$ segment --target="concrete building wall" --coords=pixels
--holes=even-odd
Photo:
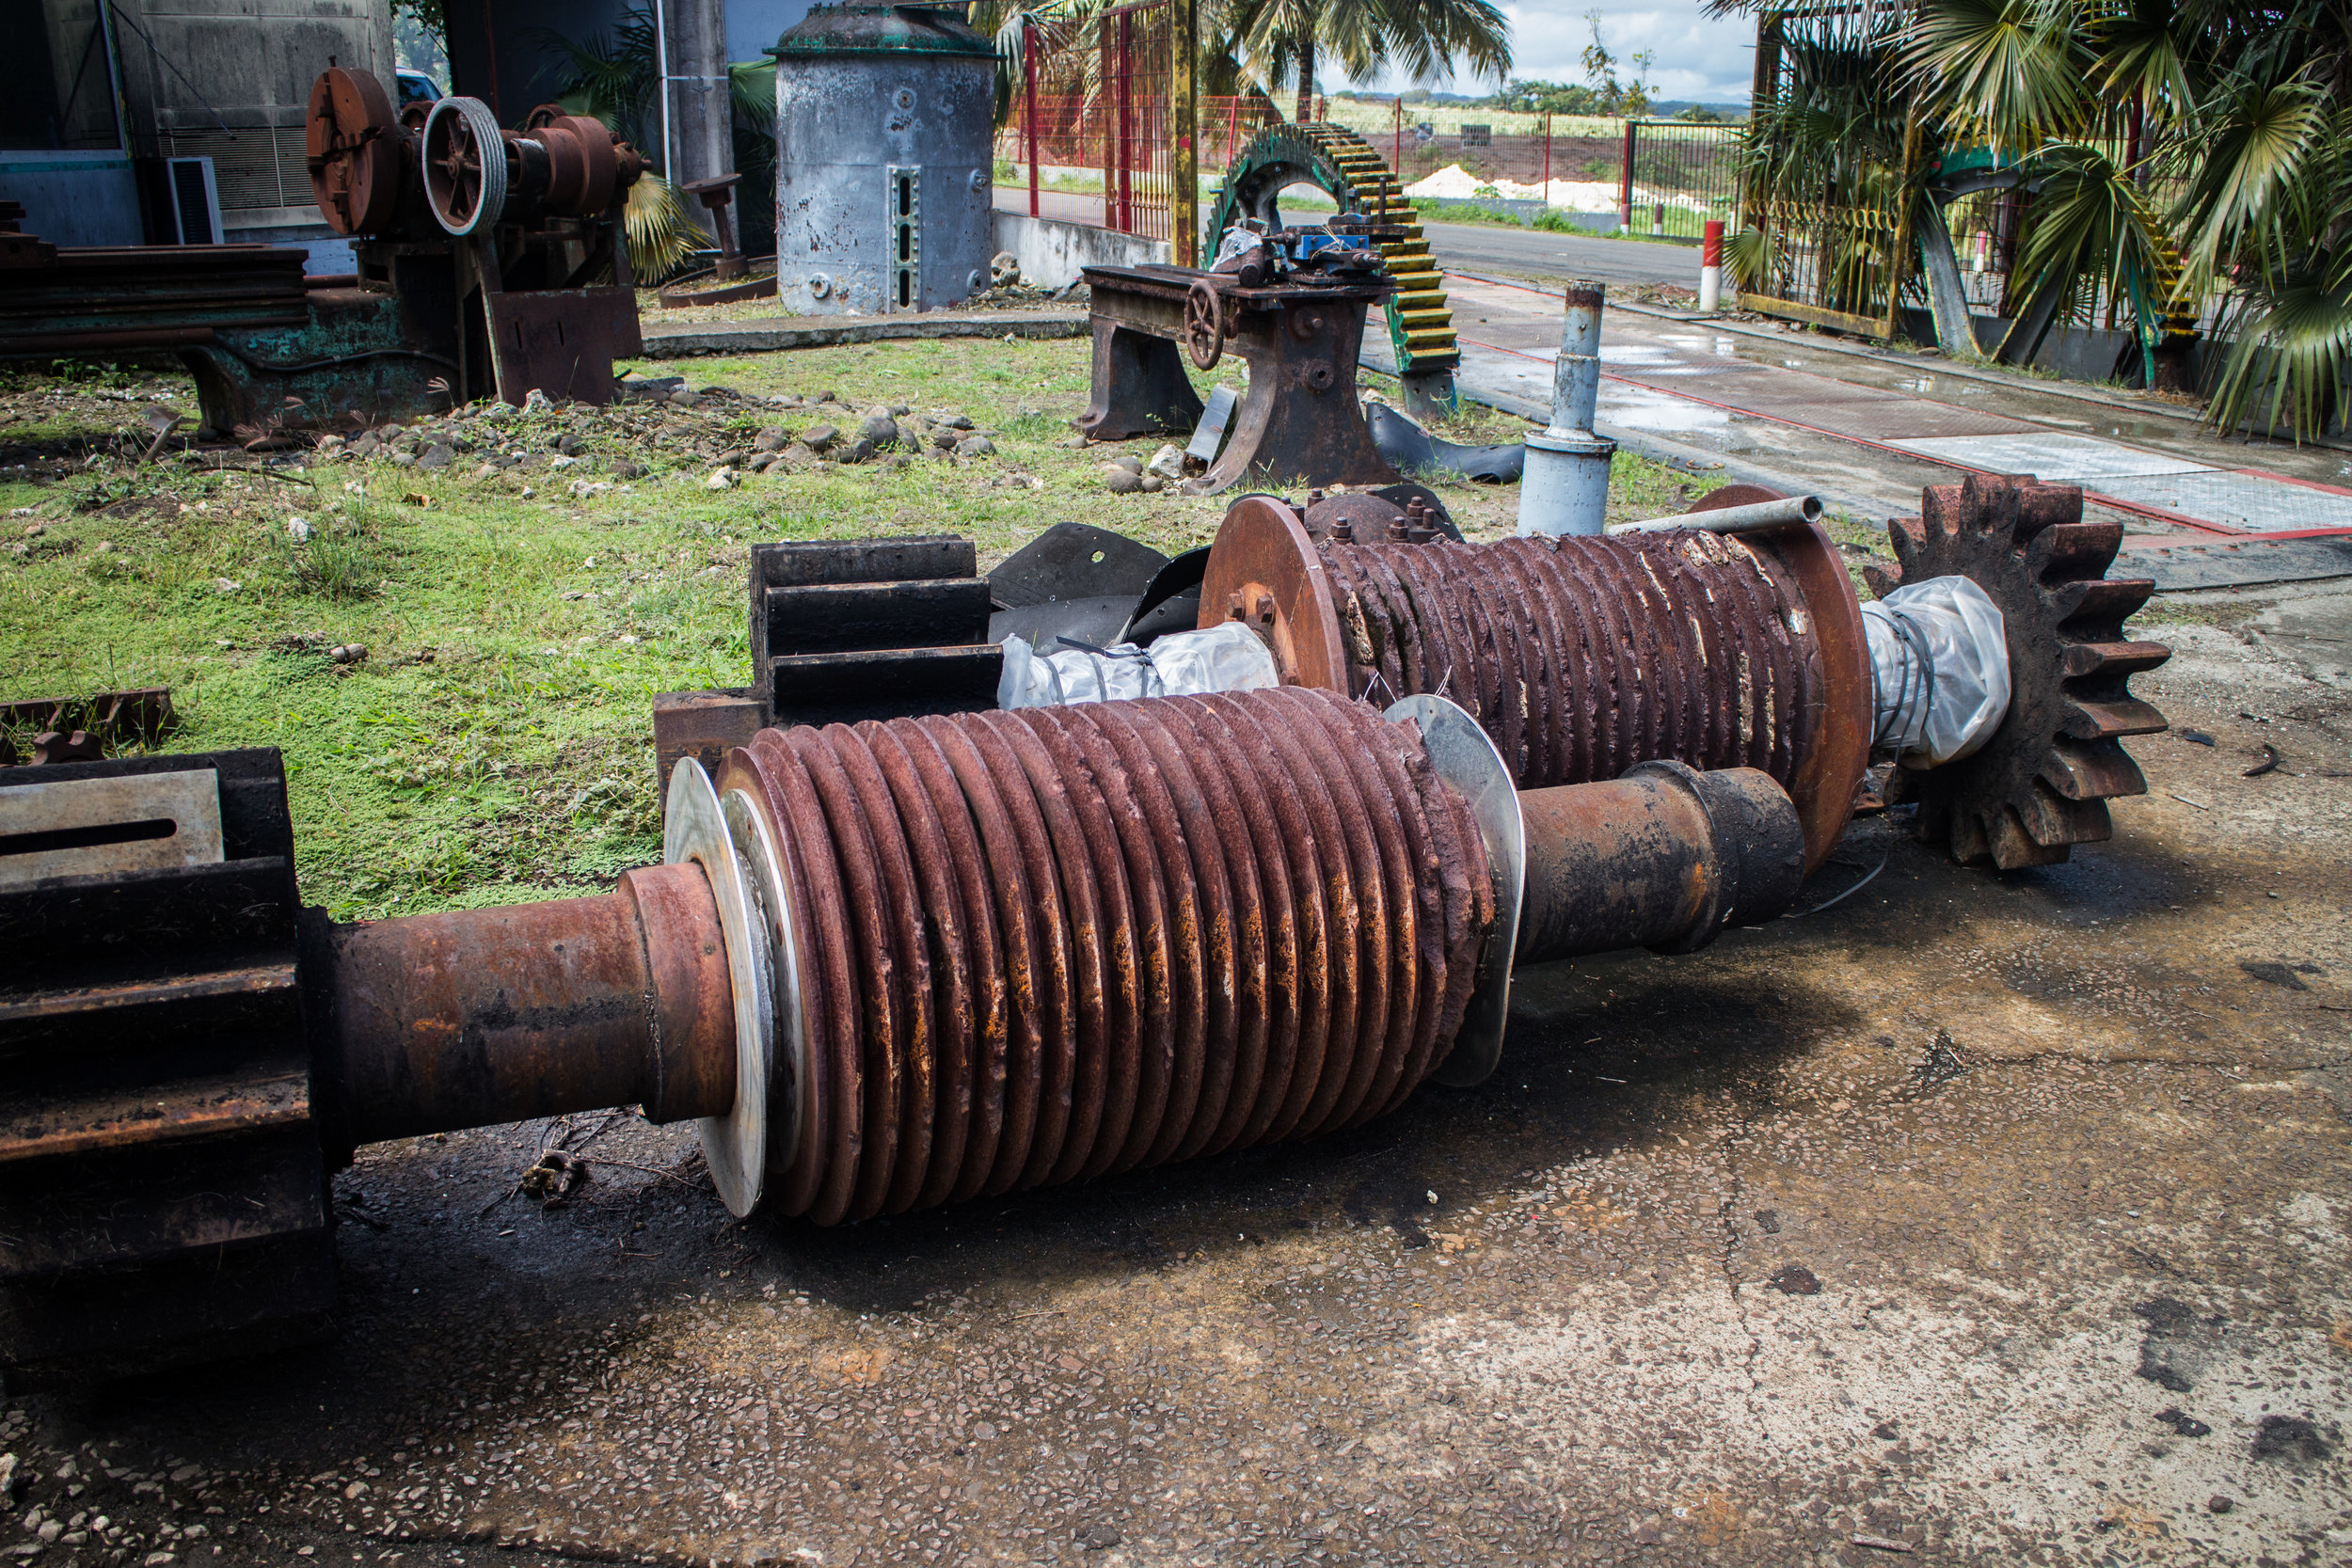
[[[993,240],[996,252],[1010,252],[1019,262],[1024,279],[1044,287],[1059,287],[1078,280],[1082,266],[1165,264],[1170,261],[1170,244],[1089,226],[1060,222],[998,210],[993,214]]]
[[[310,85],[331,61],[370,71],[390,85],[396,65],[387,0],[117,0],[114,11],[129,150],[136,156],[210,156],[214,162],[224,230],[247,234],[278,230],[323,231],[304,163],[304,128]]]

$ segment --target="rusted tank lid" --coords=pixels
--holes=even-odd
[[[993,42],[969,25],[954,9],[918,5],[846,4],[812,6],[806,17],[764,52],[779,58],[826,56],[860,54],[928,54],[994,58]]]

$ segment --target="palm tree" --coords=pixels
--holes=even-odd
[[[2019,262],[2042,300],[2128,300],[2151,371],[2162,317],[2194,318],[2201,302],[2221,294],[2213,338],[2225,352],[2207,360],[2208,419],[2224,430],[2248,422],[2312,436],[2342,417],[2352,388],[2352,7],[2340,0],[2296,0],[2249,6],[2196,0],[1922,0],[1902,51],[1904,85],[1949,131],[2012,154],[2039,186]]]
[[[2310,437],[2341,421],[2352,401],[2352,2],[2335,0],[1918,0],[1912,7],[1837,7],[1828,26],[1847,55],[1837,72],[1792,49],[1781,96],[1757,107],[1748,141],[1752,191],[1769,197],[1829,191],[1865,166],[1883,176],[1900,162],[1887,139],[1889,104],[1916,105],[1930,150],[1979,148],[2015,168],[2020,190],[2029,195],[2011,304],[2031,338],[2060,315],[2080,319],[2103,297],[2111,314],[2125,307],[2153,380],[2160,349],[2218,297],[2204,372],[2210,422],[2224,430],[2249,423]],[[1769,271],[1774,261],[1761,233],[1739,236],[1734,267]],[[1710,0],[1718,12],[1765,8],[1771,0]],[[1901,193],[1917,212],[1927,194]]]
[[[611,34],[580,42],[542,28],[536,40],[565,56],[573,73],[556,96],[568,111],[594,115],[640,149],[651,147],[658,99],[657,32],[649,11],[626,11]],[[743,177],[736,191],[737,237],[746,250],[756,254],[772,240],[775,173],[775,61],[771,58],[728,65],[735,167]],[[705,240],[686,204],[665,179],[649,170],[631,189],[624,215],[633,274],[643,283],[657,282],[673,273]]]
[[[1218,28],[1240,41],[1251,71],[1270,91],[1296,81],[1296,119],[1310,120],[1319,55],[1327,50],[1352,80],[1361,81],[1392,70],[1422,83],[1466,66],[1471,74],[1502,82],[1512,67],[1511,26],[1502,12],[1488,0],[1228,0]]]

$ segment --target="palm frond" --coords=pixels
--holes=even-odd
[[[2208,420],[2218,429],[2231,431],[2250,420],[2256,427],[2287,431],[2299,439],[2319,435],[2352,404],[2352,266],[2339,261],[2331,276],[2295,282],[2274,292],[2258,286],[2236,295],[2216,332],[2229,349],[2212,384]]]
[[[2016,154],[2052,138],[2079,135],[2095,116],[2085,87],[2090,59],[2074,27],[2069,0],[1924,0],[1900,51],[1909,84],[1926,108],[1958,136]]]
[[[641,285],[649,286],[661,281],[674,274],[704,240],[675,187],[659,175],[647,170],[630,188],[623,216],[632,274]]]

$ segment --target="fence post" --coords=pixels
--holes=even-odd
[[[1122,10],[1119,17],[1117,56],[1119,65],[1117,115],[1119,228],[1121,232],[1135,232],[1132,204],[1132,170],[1134,160],[1134,131],[1132,119],[1133,80],[1132,12]]]
[[[1621,161],[1620,218],[1620,231],[1629,235],[1632,231],[1633,177],[1637,125],[1635,120],[1629,117],[1626,123]]]
[[[1543,118],[1543,147],[1542,182],[1545,201],[1549,204],[1549,188],[1551,177],[1551,114],[1546,111]]]
[[[1392,167],[1401,182],[1404,171],[1402,157],[1402,144],[1403,108],[1401,91],[1394,102],[1395,121],[1393,136]]]
[[[1116,203],[1118,153],[1117,142],[1117,118],[1115,112],[1105,112],[1104,94],[1115,103],[1119,89],[1115,73],[1117,67],[1114,51],[1114,23],[1107,17],[1097,23],[1097,47],[1101,64],[1094,119],[1102,122],[1101,162],[1103,170],[1103,191],[1101,200],[1101,227],[1118,230]]]
[[[1200,264],[1199,168],[1197,137],[1198,124],[1195,65],[1199,0],[1180,0],[1173,6],[1169,31],[1172,71],[1171,87],[1174,151],[1169,217],[1172,262],[1188,268]]]
[[[1027,145],[1029,215],[1034,219],[1040,217],[1040,145],[1036,91],[1035,19],[1025,20],[1023,28],[1023,97],[1024,125]]]

